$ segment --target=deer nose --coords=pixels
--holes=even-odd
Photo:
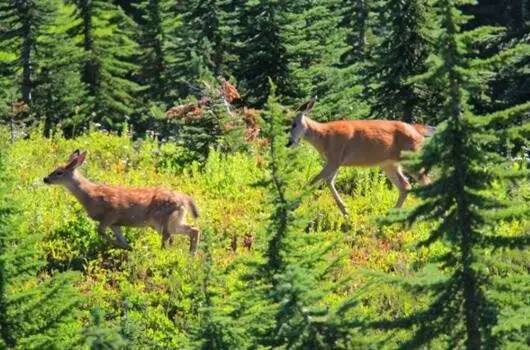
[[[286,147],[291,147],[293,144],[292,140],[290,139],[289,139],[287,144]]]
[[[49,184],[50,182],[48,178],[49,177],[44,177],[43,180],[44,183]]]

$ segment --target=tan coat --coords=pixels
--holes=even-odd
[[[112,242],[121,248],[129,248],[128,244],[120,229],[121,226],[138,227],[150,226],[162,234],[162,246],[167,245],[174,233],[184,233],[190,237],[190,252],[195,253],[200,237],[199,230],[191,226],[184,224],[185,211],[190,210],[193,217],[198,217],[198,210],[192,198],[184,194],[161,188],[132,188],[99,184],[94,183],[84,177],[77,169],[84,161],[86,154],[75,151],[65,166],[60,166],[44,179],[45,183],[63,185],[73,194],[85,209],[91,218],[99,222],[98,231],[100,235],[105,236],[105,232],[108,226],[113,230],[117,240]]]
[[[298,108],[299,113],[293,121],[288,146],[296,145],[302,137],[309,142],[321,155],[325,159],[326,164],[323,169],[311,182],[313,184],[321,180],[326,181],[341,212],[348,215],[344,204],[335,188],[335,179],[340,166],[379,166],[384,170],[390,180],[398,189],[400,193],[395,207],[401,207],[406,198],[410,185],[403,173],[399,162],[404,151],[418,151],[423,143],[425,137],[433,135],[434,127],[418,124],[409,124],[398,121],[376,120],[345,120],[322,123],[317,122],[306,116],[311,110],[315,102],[315,98]],[[423,170],[418,174],[411,174],[423,184],[427,184],[429,179]]]

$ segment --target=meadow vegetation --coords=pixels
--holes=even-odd
[[[16,204],[21,208],[19,234],[37,233],[42,238],[37,245],[46,262],[41,273],[46,275],[68,270],[79,271],[83,277],[75,285],[84,297],[84,310],[90,310],[97,306],[104,310],[109,321],[118,326],[126,320],[145,330],[143,335],[160,346],[179,346],[185,344],[197,319],[201,305],[202,253],[194,258],[188,255],[186,237],[182,236],[169,250],[160,250],[160,236],[153,230],[126,229],[125,234],[133,248],[132,252],[111,249],[98,237],[95,226],[75,199],[64,188],[47,186],[41,181],[56,165],[64,162],[74,148],[88,150],[88,159],[82,171],[87,177],[98,182],[136,186],[163,186],[193,195],[202,213],[197,225],[209,235],[210,252],[216,274],[237,267],[237,260],[259,253],[266,243],[264,226],[271,209],[266,200],[268,194],[256,184],[265,176],[266,165],[257,147],[252,153],[224,155],[213,151],[203,166],[196,163],[176,171],[170,164],[180,150],[172,144],[161,144],[154,139],[133,141],[127,133],[120,136],[100,131],[95,131],[75,139],[68,140],[59,135],[45,139],[37,129],[29,138],[8,146],[4,161],[8,174],[17,174],[11,191],[16,191]],[[300,235],[311,235],[323,241],[338,241],[330,255],[341,258],[340,276],[352,276],[347,289],[356,289],[367,277],[361,272],[367,269],[405,276],[435,257],[443,249],[416,249],[413,244],[426,236],[426,227],[417,227],[413,230],[395,227],[380,228],[375,221],[393,206],[397,193],[379,171],[365,169],[345,169],[340,173],[339,184],[351,213],[350,229],[344,231],[346,224],[326,188],[318,190],[303,202],[297,212],[311,218],[310,225]],[[379,290],[364,312],[378,314],[383,307],[390,312],[403,312],[413,306],[414,298],[408,298],[392,288]],[[307,185],[307,180],[321,168],[317,154],[306,145],[298,150],[304,167],[295,173],[291,183],[300,189]],[[238,271],[232,271],[221,281],[225,293],[230,293]],[[329,296],[329,303],[349,297],[346,289],[339,294]],[[256,238],[250,249],[245,248],[242,243],[248,234]],[[237,241],[235,252],[233,241]]]
[[[59,133],[50,138],[43,137],[40,129],[35,129],[28,138],[9,143],[6,129],[2,133],[3,154],[6,173],[11,175],[11,190],[13,202],[20,209],[16,231],[18,236],[38,235],[36,246],[43,263],[39,270],[39,278],[44,280],[59,272],[78,271],[78,276],[74,282],[81,299],[81,307],[76,313],[77,322],[70,324],[65,339],[74,339],[82,335],[81,330],[90,320],[90,311],[97,307],[105,313],[104,322],[139,348],[193,348],[194,330],[200,325],[204,303],[203,282],[206,271],[204,245],[196,257],[189,256],[187,238],[182,235],[170,249],[161,250],[159,234],[149,229],[126,229],[125,234],[133,248],[130,252],[112,248],[97,235],[95,226],[75,199],[63,188],[45,185],[42,180],[56,165],[64,162],[74,148],[88,150],[88,159],[81,171],[93,181],[132,186],[162,186],[193,195],[201,211],[197,224],[205,234],[211,265],[212,281],[219,299],[230,298],[242,288],[240,276],[249,268],[244,261],[262,258],[268,239],[266,226],[272,207],[267,198],[271,196],[266,189],[257,185],[267,174],[268,164],[263,155],[266,151],[261,144],[251,145],[251,152],[224,154],[212,150],[204,164],[194,163],[184,167],[176,166],[181,149],[173,144],[160,142],[154,138],[133,140],[128,132],[117,134],[94,130],[75,139],[66,139]],[[378,219],[385,216],[395,201],[397,193],[381,172],[373,169],[344,168],[339,174],[338,184],[350,211],[350,220],[346,223],[325,186],[308,194],[295,211],[295,215],[308,218],[306,226],[295,234],[309,237],[315,241],[334,243],[325,258],[330,261],[338,258],[339,263],[333,271],[333,278],[347,280],[338,290],[325,296],[323,303],[328,306],[341,304],[357,294],[362,302],[355,305],[355,319],[368,319],[383,316],[395,317],[407,315],[413,310],[426,304],[427,300],[389,284],[376,283],[378,274],[384,273],[398,279],[406,279],[439,258],[446,250],[441,242],[430,247],[417,247],[416,243],[427,238],[429,224],[421,224],[410,227],[378,225]],[[311,176],[319,171],[321,162],[316,153],[306,144],[296,150],[298,169],[290,173],[288,192],[298,193],[303,190]],[[513,221],[502,224],[496,229],[506,235],[518,235],[528,222]],[[298,246],[300,256],[311,253],[312,247]],[[527,185],[518,195],[525,199],[530,189]],[[244,240],[249,236],[254,238],[252,246],[245,247]],[[405,206],[414,206],[417,201],[413,196]],[[513,255],[524,264],[525,255]]]
[[[530,343],[529,238],[530,199],[529,164],[530,116],[530,0],[321,0],[317,1],[165,0],[26,0],[0,2],[0,349],[467,349],[527,349]],[[391,119],[437,127],[416,155],[405,155],[408,170],[428,170],[434,182],[425,186],[414,185],[402,211],[391,209],[399,194],[379,169],[340,168],[336,186],[350,214],[344,218],[326,186],[309,187],[309,180],[321,170],[323,162],[307,142],[292,150],[285,146],[296,107],[318,95],[310,117],[319,122],[343,119]],[[77,149],[89,152],[81,173],[95,182],[135,187],[160,186],[191,195],[199,207],[202,241],[195,257],[188,253],[188,238],[180,235],[169,249],[161,249],[159,235],[151,229],[124,229],[132,250],[116,249],[104,241],[78,201],[62,187],[44,185],[43,179]]]

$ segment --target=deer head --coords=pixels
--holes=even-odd
[[[302,104],[297,110],[297,114],[293,120],[291,127],[289,139],[287,146],[288,147],[294,146],[298,144],[299,140],[303,137],[307,130],[307,126],[305,118],[311,111],[316,101],[317,97],[315,96],[308,101]]]
[[[43,179],[44,183],[49,184],[63,184],[67,183],[73,179],[73,175],[76,168],[82,165],[86,157],[86,152],[80,153],[80,151],[76,149],[69,158],[67,163],[63,166],[58,167],[46,177]]]

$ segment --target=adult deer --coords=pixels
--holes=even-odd
[[[316,122],[307,116],[311,111],[316,101],[315,97],[298,107],[297,114],[292,123],[289,140],[287,146],[290,147],[298,144],[299,140],[303,138],[316,148],[326,162],[323,170],[310,182],[313,184],[321,180],[326,181],[339,208],[343,214],[347,215],[346,208],[335,187],[335,179],[340,166],[378,166],[382,168],[390,180],[399,189],[399,196],[395,207],[400,208],[406,198],[410,185],[399,163],[402,151],[417,151],[421,146],[425,137],[433,135],[434,127],[417,124],[409,124],[398,121],[374,120],[345,120],[322,123]],[[418,174],[412,174],[421,184],[426,184],[430,181],[423,170]]]
[[[190,210],[193,217],[198,218],[198,210],[192,198],[186,195],[161,188],[130,188],[92,183],[76,169],[85,162],[86,152],[81,153],[77,149],[70,157],[66,165],[58,167],[43,180],[47,184],[57,184],[66,187],[79,201],[92,219],[99,222],[98,233],[105,238],[106,229],[110,226],[116,237],[116,241],[111,242],[121,248],[128,249],[129,245],[121,231],[121,226],[138,227],[150,226],[162,235],[162,247],[167,246],[174,233],[184,233],[190,237],[190,253],[195,253],[200,237],[200,233],[198,229],[184,223],[185,211]]]

